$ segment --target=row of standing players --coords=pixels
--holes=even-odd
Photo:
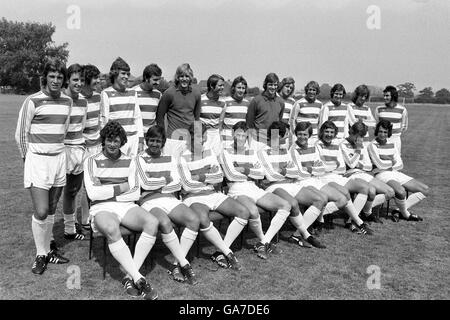
[[[326,104],[316,113],[317,106],[302,106],[303,100],[314,105],[319,101],[309,99],[313,91],[318,92],[318,85],[311,81],[305,89],[306,98],[295,102],[290,109],[287,101],[280,102],[287,86],[292,88],[293,79],[283,79],[280,85],[275,74],[269,74],[264,81],[264,92],[249,103],[244,97],[247,85],[245,79],[239,77],[233,82],[231,99],[220,99],[223,77],[214,74],[208,80],[208,92],[201,97],[190,84],[194,74],[187,63],[176,70],[175,85],[161,96],[154,88],[161,76],[161,70],[154,63],[145,68],[143,76],[144,82],[133,90],[127,90],[129,66],[120,58],[111,65],[110,77],[113,85],[97,95],[94,91],[99,72],[94,66],[71,65],[66,75],[64,66],[55,62],[46,65],[43,75],[43,89],[25,100],[19,115],[16,139],[25,162],[24,185],[30,189],[35,209],[32,220],[32,229],[38,255],[31,271],[41,275],[49,263],[64,263],[69,262],[51,240],[55,209],[64,185],[63,211],[65,220],[65,238],[81,240],[85,237],[75,226],[75,199],[84,178],[89,196],[92,200],[91,218],[100,210],[101,219],[92,224],[107,236],[111,252],[127,272],[123,283],[129,293],[142,295],[151,299],[157,297],[155,290],[137,271],[154,243],[158,222],[165,242],[178,261],[172,272],[175,280],[194,283],[198,280],[185,257],[199,230],[220,250],[211,257],[221,266],[241,269],[240,263],[229,247],[247,223],[259,239],[254,251],[263,259],[280,251],[270,240],[288,217],[298,230],[289,239],[299,245],[324,247],[308,230],[313,222],[327,213],[343,208],[353,220],[353,228],[363,233],[372,232],[357,215],[364,207],[368,213],[379,194],[392,196],[395,191],[402,217],[412,220],[421,218],[406,211],[417,197],[420,201],[427,193],[427,187],[413,179],[391,187],[367,186],[359,178],[343,183],[313,179],[315,184],[304,186],[292,182],[293,162],[280,161],[273,168],[275,158],[283,159],[294,152],[265,152],[262,143],[254,143],[257,147],[249,147],[253,140],[246,132],[252,132],[254,137],[267,137],[267,122],[281,132],[287,131],[285,123],[287,108],[291,122],[308,118],[308,134],[311,143],[321,115],[328,118],[338,139],[341,131],[333,106],[339,107],[343,87],[335,86],[332,91],[332,105],[325,109]],[[158,150],[158,143],[165,147],[157,168],[161,171],[154,176],[148,172],[138,175],[145,180],[133,179],[121,171],[124,164],[132,165],[137,154],[151,157],[152,149]],[[234,181],[229,187],[228,196],[214,191],[213,185],[223,180],[222,170],[212,150],[224,144],[224,150],[216,153],[225,154],[238,141],[244,141],[243,154],[236,155],[236,161],[226,161],[233,153],[223,157],[221,161],[227,181]],[[184,190],[193,195],[184,199],[185,205],[160,199],[160,195],[176,191],[176,179],[167,176],[173,157],[180,154],[180,180]],[[140,186],[150,186],[142,201],[154,204],[149,210],[152,214],[143,216],[135,206],[122,208],[122,218],[114,209],[102,208],[110,202],[134,202]],[[120,223],[142,231],[133,259],[117,230]],[[211,209],[234,217],[223,240],[207,217]],[[116,120],[114,132],[124,130],[119,142],[126,161],[117,161],[112,154],[117,148],[111,136],[100,136],[100,128],[109,128],[110,120]],[[188,147],[174,137],[185,129],[195,137],[195,120],[201,120],[201,130],[206,137],[197,139],[198,152],[194,152],[195,141]],[[336,147],[330,147],[324,161],[319,159],[305,162],[308,174],[320,172],[320,166],[332,168]],[[266,233],[262,232],[258,208],[276,212]],[[167,217],[185,227],[180,239],[174,234]],[[148,134],[159,128],[160,132],[147,141],[148,148],[144,153],[144,131]],[[405,200],[403,186],[414,184],[410,201]],[[356,96],[355,105],[357,110],[368,107],[357,105],[368,97],[368,93]],[[166,118],[169,138],[165,139],[165,130],[160,126],[152,126]],[[321,150],[318,143],[312,147],[306,143],[306,158],[311,157],[310,150]],[[291,143],[300,136],[292,129],[287,140]],[[359,112],[357,126],[369,119]],[[339,174],[344,162],[336,158],[336,169]],[[252,183],[263,177],[270,186],[257,184]],[[380,156],[381,163],[390,157],[395,157],[394,153]],[[381,152],[398,150],[399,142],[395,148],[380,148]],[[369,159],[356,146],[355,154],[361,154],[361,158]],[[84,213],[82,224],[88,229],[87,217]],[[63,83],[67,83],[66,95],[61,92]],[[98,168],[100,176],[87,172]],[[236,125],[241,126],[237,132],[230,129]],[[351,202],[350,193],[356,193],[355,200]],[[408,120],[400,120],[404,129]],[[143,221],[153,216],[155,221]],[[100,190],[100,199],[94,190]],[[300,138],[295,145],[300,146]]]

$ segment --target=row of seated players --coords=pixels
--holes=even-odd
[[[245,121],[233,125],[233,144],[216,156],[210,148],[205,148],[206,125],[198,132],[191,125],[189,147],[178,157],[161,153],[166,139],[163,127],[153,126],[146,132],[145,140],[148,148],[133,159],[120,152],[120,148],[127,140],[126,133],[117,121],[110,121],[101,131],[103,151],[87,158],[84,164],[84,176],[87,193],[92,202],[90,212],[92,229],[106,235],[111,253],[127,273],[122,282],[128,294],[155,300],[158,296],[157,292],[138,270],[153,246],[159,228],[164,243],[174,255],[173,280],[196,284],[198,279],[186,256],[200,231],[218,250],[211,257],[222,267],[241,270],[242,266],[229,247],[248,224],[258,239],[253,251],[263,260],[282,251],[270,242],[288,218],[297,230],[290,236],[290,242],[303,246],[326,247],[311,233],[313,223],[320,227],[324,215],[343,209],[350,217],[353,228],[361,234],[373,234],[372,230],[359,216],[360,211],[369,218],[373,207],[394,196],[402,217],[410,222],[422,220],[419,216],[409,213],[407,209],[428,195],[427,186],[401,173],[402,163],[397,149],[388,139],[392,125],[387,121],[381,121],[376,128],[377,139],[372,142],[368,152],[361,142],[368,128],[360,121],[350,128],[350,136],[339,145],[333,144],[338,128],[329,120],[320,127],[319,141],[313,146],[307,145],[312,126],[307,122],[297,124],[295,131],[298,140],[289,150],[282,148],[288,128],[284,122],[273,122],[269,131],[269,144],[263,148],[252,147]],[[120,235],[119,224],[142,233],[137,243],[134,257]],[[208,217],[211,210],[233,218],[223,239]],[[259,210],[275,212],[268,229],[263,232]],[[179,239],[174,231],[172,223],[185,227]],[[218,187],[225,179],[229,192],[225,195]],[[278,140],[272,139],[271,132],[279,132]],[[405,199],[405,189],[414,193]],[[174,193],[181,190],[182,201]]]

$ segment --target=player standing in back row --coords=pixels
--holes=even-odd
[[[143,124],[143,135],[144,137],[150,127],[156,124],[156,111],[160,100],[162,95],[160,91],[156,88],[159,84],[161,80],[162,72],[158,65],[154,64],[149,64],[143,71],[143,82],[133,87],[132,90],[136,91],[137,95],[137,99],[141,113]]]
[[[392,137],[390,138],[394,143],[398,149],[401,155],[401,135],[407,130],[408,126],[408,113],[406,108],[398,103],[398,93],[397,89],[393,86],[387,86],[383,92],[384,94],[385,106],[379,106],[375,109],[374,116],[377,123],[382,120],[389,120],[392,124]]]
[[[112,63],[109,76],[112,83],[112,86],[103,90],[101,94],[100,115],[101,127],[103,128],[109,120],[117,120],[125,130],[127,134],[127,143],[121,147],[122,152],[129,156],[134,157],[143,150],[144,142],[143,126],[141,112],[138,105],[136,91],[127,88],[130,74],[130,67],[123,59],[119,57]]]

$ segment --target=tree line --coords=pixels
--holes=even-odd
[[[40,74],[47,59],[52,58],[58,58],[66,64],[69,56],[68,43],[57,45],[52,39],[56,27],[49,23],[25,22],[10,21],[3,17],[0,22],[0,89],[4,92],[11,92],[23,94],[38,91],[40,87]],[[425,87],[415,95],[416,87],[412,82],[406,82],[396,86],[399,91],[399,97],[405,98],[414,103],[429,103],[450,104],[450,92],[446,87],[434,92],[431,87]],[[320,87],[319,99],[326,100],[330,98],[331,84],[323,83]],[[382,101],[383,88],[369,85],[373,101]],[[248,96],[255,96],[262,91],[257,87],[248,87]],[[160,84],[158,89],[163,92],[170,86],[171,82],[164,79]],[[142,81],[140,76],[130,81],[130,85],[134,85]],[[230,81],[226,81],[225,94],[229,93]],[[198,85],[200,90],[204,90],[202,84],[206,81],[202,80]],[[297,93],[294,98],[300,98],[301,94]],[[347,91],[351,92],[351,87]],[[346,97],[350,99],[350,94]]]

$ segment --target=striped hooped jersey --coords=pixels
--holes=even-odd
[[[291,97],[286,98],[288,99],[283,99],[285,103],[285,107],[283,112],[282,119],[284,121],[289,124],[291,112],[295,103],[295,100]]]
[[[329,120],[333,122],[337,126],[338,130],[336,138],[342,139],[348,136],[348,106],[342,102],[339,106],[336,106],[330,101],[323,105],[320,115],[319,128],[325,121]]]
[[[346,170],[345,167],[345,162],[343,158],[343,155],[338,143],[338,139],[333,139],[332,143],[327,146],[320,140],[316,141],[316,145],[320,158],[324,165],[326,173],[334,173],[344,175]]]
[[[60,97],[55,99],[41,91],[36,93],[27,97],[20,110],[15,135],[15,139],[19,149],[22,158],[25,158],[28,151],[38,154],[47,155],[56,155],[64,151],[64,142],[70,119],[70,115],[73,102],[71,98],[61,92]]]
[[[140,142],[143,142],[143,128],[141,112],[137,100],[137,95],[134,90],[128,89],[124,92],[120,92],[111,87],[110,87],[103,90],[101,94],[100,110],[101,128],[103,128],[109,120],[116,120],[123,126],[128,136],[138,135]]]
[[[372,171],[372,162],[371,162],[367,147],[363,145],[361,150],[356,150],[356,146],[352,145],[349,141],[343,140],[340,145],[340,149],[342,153],[345,162],[346,168],[346,172],[344,176],[348,177],[355,173],[359,172],[363,172],[367,171],[368,172]]]
[[[136,162],[128,156],[122,153],[120,157],[116,160],[108,159],[102,151],[87,158],[84,162],[84,181],[88,197],[92,200],[92,205],[103,202],[109,202],[113,201],[124,202],[131,202],[138,201],[140,196],[140,190],[136,167]],[[130,189],[124,193],[120,191],[119,184],[128,182]]]
[[[201,94],[201,102],[200,121],[206,124],[208,129],[219,129],[219,122],[220,116],[224,108],[225,103],[222,99],[216,100],[212,100],[208,98],[206,94]]]
[[[140,185],[143,190],[141,200],[143,200],[148,197],[155,198],[159,196],[164,196],[175,192],[181,190],[181,183],[177,168],[177,162],[172,156],[164,154],[157,158],[150,156],[145,150],[138,154],[138,155],[136,164],[139,178]]]
[[[241,101],[237,101],[231,97],[225,98],[225,106],[222,113],[222,123],[220,124],[221,130],[221,136],[223,141],[232,141],[232,127],[237,123],[241,121],[246,121],[246,116],[248,108],[250,102],[245,98]]]
[[[213,149],[203,149],[201,156],[195,157],[193,153],[189,150],[185,150],[179,158],[178,167],[178,171],[183,189],[188,193],[197,193],[207,191],[214,191],[214,185],[223,182],[223,173],[216,156],[212,150]]]
[[[83,131],[85,127],[86,118],[87,114],[87,100],[80,95],[77,99],[73,99],[73,104],[71,112],[69,126],[64,141],[65,145],[73,145],[80,146],[80,145],[84,146],[85,140],[83,135]]]
[[[155,89],[149,91],[142,89],[140,85],[136,85],[131,89],[136,91],[137,95],[137,99],[141,113],[143,124],[143,133],[144,137],[150,127],[156,124],[156,113],[159,102],[161,98],[162,94],[159,90]]]
[[[289,152],[286,148],[279,148],[278,150],[268,147],[264,149],[260,149],[257,153],[259,159],[264,168],[266,180],[270,182],[277,182],[286,181],[288,178],[293,179],[300,179],[300,173],[291,156]]]
[[[408,129],[408,116],[407,109],[403,106],[398,104],[394,107],[388,107],[384,105],[376,107],[375,112],[375,118],[377,122],[383,119],[388,120],[392,123],[393,127],[392,128],[392,136],[399,136]]]
[[[325,171],[325,167],[323,163],[320,159],[320,155],[319,154],[316,146],[312,144],[303,149],[295,143],[294,143],[289,150],[291,156],[294,162],[299,170],[300,176],[303,179],[320,176],[324,175]]]
[[[92,147],[101,144],[100,135],[100,101],[101,97],[99,93],[93,92],[92,96],[84,98],[87,100],[87,111],[85,127],[84,126],[83,135],[86,143],[86,147]]]
[[[403,163],[401,157],[397,148],[392,140],[388,138],[386,144],[380,144],[375,138],[369,145],[369,152],[373,165],[373,173],[375,174],[383,171],[394,170],[399,171],[403,169]]]
[[[322,102],[316,99],[314,102],[310,103],[304,98],[296,101],[291,112],[289,123],[291,128],[291,131],[294,132],[295,126],[300,122],[309,122],[312,124],[312,128],[313,132],[311,137],[318,137],[318,129],[320,112],[323,106]]]
[[[366,146],[370,143],[370,138],[369,131],[373,134],[376,123],[370,107],[364,105],[360,107],[353,103],[349,103],[348,106],[348,125],[351,126],[355,123],[361,121],[368,126],[368,130],[366,135],[364,138],[364,142]]]
[[[223,150],[220,157],[226,179],[230,182],[241,182],[246,181],[250,179],[259,180],[263,179],[265,175],[265,171],[257,155],[257,151],[246,146],[244,154],[237,154],[233,147],[225,148]],[[239,172],[236,167],[244,168],[244,173]]]

